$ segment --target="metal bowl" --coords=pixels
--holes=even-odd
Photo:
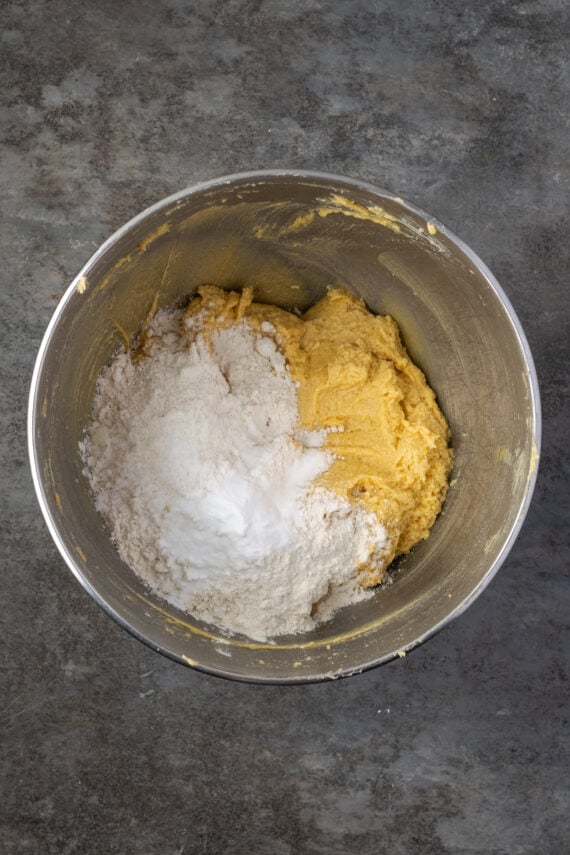
[[[29,410],[29,447],[35,487],[45,519],[59,551],[80,583],[115,620],[157,651],[203,671],[247,681],[290,683],[330,679],[353,674],[407,653],[464,611],[484,589],[505,559],[522,524],[534,486],[538,458],[540,422],[538,385],[529,348],[517,317],[500,286],[481,260],[442,224],[401,199],[362,182],[320,173],[267,171],[221,178],[180,192],[143,211],[106,241],[75,278],[55,311],[40,348],[32,380]],[[203,282],[227,289],[254,285],[256,299],[302,310],[322,297],[330,284],[339,284],[361,296],[372,311],[395,317],[413,360],[423,369],[451,426],[455,463],[448,497],[429,537],[399,562],[389,584],[366,601],[340,611],[331,621],[309,634],[278,639],[275,644],[258,643],[243,637],[231,638],[177,610],[153,594],[120,559],[91,500],[77,447],[90,412],[97,376],[119,345],[117,325],[131,334],[137,329],[158,291],[160,307],[188,296]]]

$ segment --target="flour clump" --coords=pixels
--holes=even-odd
[[[210,327],[199,313],[160,310],[145,333],[144,352],[137,359],[131,351],[118,353],[99,378],[92,414],[81,449],[97,509],[105,519],[120,554],[138,576],[171,604],[229,633],[239,633],[258,640],[310,630],[342,606],[371,595],[358,581],[361,568],[383,563],[392,546],[377,515],[319,483],[335,458],[326,447],[329,434],[342,426],[307,429],[299,422],[298,390],[271,322],[255,328],[238,312]]]

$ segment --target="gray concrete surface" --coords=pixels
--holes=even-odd
[[[464,855],[558,855],[570,851],[568,719],[569,711],[568,434],[568,115],[567,14],[563,0],[380,2],[298,0],[127,0],[66,3],[62,0],[3,0],[1,24],[2,233],[0,423],[2,502],[0,853],[49,853],[336,855],[460,853]],[[236,170],[283,166],[334,171],[373,181],[411,199],[455,230],[486,260],[505,288],[525,327],[539,370],[545,417],[543,456],[536,495],[523,531],[497,579],[464,616],[405,660],[339,683],[290,688],[237,685],[194,673],[151,652],[109,620],[77,585],[56,552],[36,504],[27,464],[25,436],[26,398],[34,357],[49,317],[70,279],[104,238],[142,207],[190,183]]]

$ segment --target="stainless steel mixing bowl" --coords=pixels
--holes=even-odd
[[[346,676],[405,654],[461,613],[484,589],[505,559],[522,524],[532,494],[537,468],[540,426],[538,386],[532,360],[520,323],[499,284],[478,257],[444,226],[415,207],[368,184],[326,174],[271,171],[230,176],[190,188],[153,205],[120,229],[94,254],[67,290],[52,318],[39,351],[32,382],[29,411],[29,447],[36,490],[48,527],[65,561],[86,590],[118,622],[156,650],[196,668],[227,677],[260,682],[304,682]],[[333,283],[360,294],[373,312],[390,314],[397,320],[411,356],[425,372],[450,423],[455,457],[452,484],[443,510],[429,537],[399,562],[392,584],[377,591],[372,599],[346,609],[312,633],[261,644],[242,637],[230,638],[168,605],[148,590],[119,558],[90,497],[77,447],[89,415],[98,374],[120,344],[117,326],[134,333],[158,292],[160,307],[188,296],[203,282],[231,289],[253,284],[256,299],[303,310],[320,298]]]

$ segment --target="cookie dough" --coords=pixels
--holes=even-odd
[[[371,315],[362,301],[352,294],[336,288],[300,317],[273,306],[253,302],[251,288],[239,293],[223,291],[213,286],[202,286],[186,311],[186,323],[198,322],[205,329],[229,325],[245,317],[253,329],[267,333],[270,324],[287,360],[292,376],[298,384],[298,402],[301,426],[311,430],[326,430],[326,448],[336,456],[330,468],[320,476],[317,482],[377,515],[389,536],[391,547],[382,566],[363,566],[359,582],[366,588],[380,583],[389,563],[428,535],[445,499],[452,459],[449,427],[421,370],[413,364],[401,342],[398,327],[392,317]]]

